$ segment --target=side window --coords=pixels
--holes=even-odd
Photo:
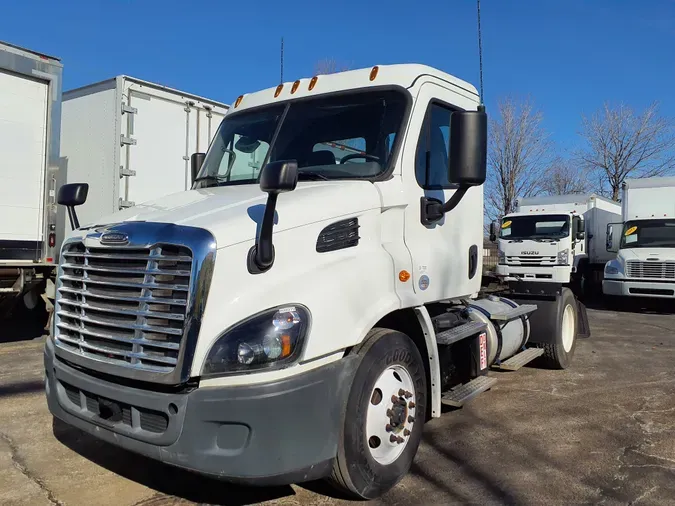
[[[335,163],[340,163],[340,160],[344,157],[351,154],[366,154],[366,142],[364,138],[352,138],[332,141],[328,141],[317,143],[313,148],[313,152],[328,151],[332,153],[335,159]],[[362,163],[368,161],[364,158],[355,157],[347,162],[354,163]]]
[[[418,184],[425,189],[441,189],[453,187],[448,181],[450,118],[453,110],[437,104],[432,104],[427,111],[417,148],[415,173]]]
[[[235,134],[233,143],[226,148],[221,148],[224,152],[218,172],[219,176],[224,177],[226,181],[248,180],[257,178],[261,169],[261,165],[269,148],[269,144],[263,141],[258,141],[248,138],[243,138],[239,135]]]

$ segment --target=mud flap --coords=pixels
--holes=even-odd
[[[578,325],[577,338],[591,338],[591,332],[587,314],[586,306],[577,298],[576,300],[577,304],[577,308],[578,320],[577,318]]]

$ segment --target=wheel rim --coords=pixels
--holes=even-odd
[[[566,352],[569,352],[572,348],[574,340],[575,328],[575,319],[574,308],[569,303],[565,308],[563,313],[562,326],[562,341],[563,347]]]
[[[375,383],[368,402],[368,409],[366,419],[366,433],[367,445],[374,460],[382,465],[388,465],[395,461],[402,453],[407,445],[411,435],[415,417],[415,391],[412,377],[402,365],[392,365],[383,371]]]

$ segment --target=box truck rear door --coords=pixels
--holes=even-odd
[[[0,70],[0,260],[14,259],[29,260],[36,260],[40,258],[43,238],[44,185],[46,162],[46,154],[48,87],[47,83],[22,75]]]

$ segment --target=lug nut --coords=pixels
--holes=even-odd
[[[386,413],[386,416],[390,418],[393,417],[394,414],[392,410],[390,409],[388,409]]]
[[[402,437],[398,437],[396,441],[399,444],[406,442],[405,441]]]
[[[405,394],[406,393],[405,390],[401,389],[399,389],[398,395],[401,397],[403,397]]]
[[[407,429],[404,429],[404,436],[409,436],[411,433],[411,431]]]
[[[392,430],[392,426],[389,424],[388,423],[385,427],[385,428],[387,432],[391,432]]]
[[[395,443],[399,440],[398,439],[397,436],[396,436],[392,434],[390,437],[390,442]]]
[[[408,418],[408,422],[410,423],[414,423],[414,418],[413,416],[409,416]]]
[[[415,403],[411,401],[408,405],[408,406],[410,409],[414,409],[415,407]]]
[[[397,404],[399,403],[400,399],[400,398],[394,395],[392,395],[391,400],[392,403]]]
[[[412,397],[412,393],[408,391],[404,392],[404,395],[406,399],[410,399]]]

